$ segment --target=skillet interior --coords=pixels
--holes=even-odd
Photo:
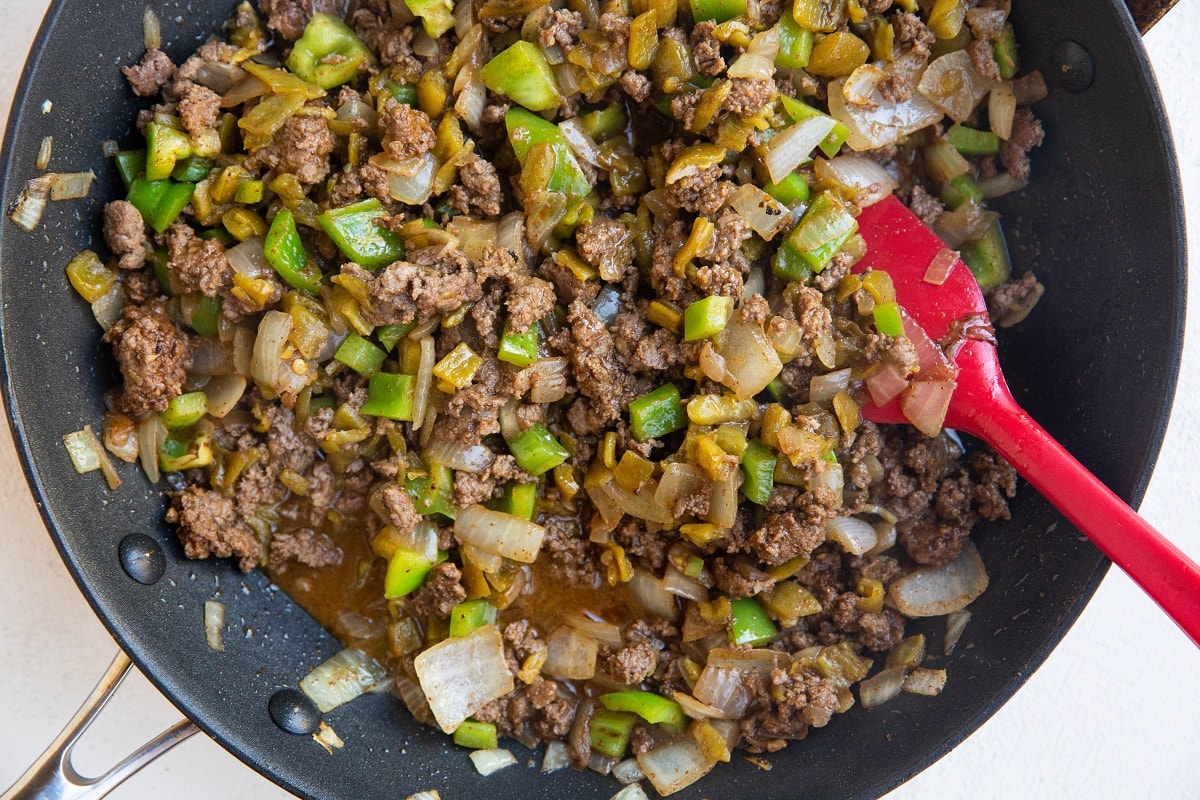
[[[52,204],[37,234],[26,234],[4,220],[0,242],[0,293],[6,397],[19,450],[40,508],[68,567],[105,623],[156,685],[206,730],[246,762],[300,795],[325,798],[389,797],[437,786],[445,796],[610,797],[614,784],[591,774],[537,775],[535,770],[513,768],[484,781],[439,733],[417,727],[390,697],[365,698],[328,716],[347,746],[331,758],[309,740],[280,732],[265,714],[268,697],[338,649],[336,643],[258,573],[244,577],[226,565],[185,561],[162,522],[163,503],[134,466],[121,466],[125,487],[110,494],[96,476],[76,477],[61,446],[60,435],[98,421],[102,392],[115,383],[115,366],[103,352],[91,313],[72,293],[61,269],[77,250],[103,241],[95,221],[104,198],[115,196],[116,176],[98,153],[103,138],[127,141],[136,107],[116,67],[140,57],[142,1],[64,2],[55,3],[31,56],[10,121],[3,178],[4,203],[11,204],[29,176],[41,137],[54,134],[56,163],[98,172],[91,200]],[[1048,294],[1033,316],[1004,341],[1003,360],[1019,400],[1126,500],[1140,500],[1163,433],[1178,368],[1185,282],[1182,208],[1169,132],[1140,46],[1120,4],[1025,3],[1015,16],[1025,65],[1040,67],[1052,82],[1052,96],[1037,109],[1049,132],[1029,190],[1002,206],[1017,264],[1034,267]],[[992,587],[976,605],[963,645],[947,663],[952,679],[939,700],[902,696],[882,714],[859,710],[772,759],[777,769],[763,773],[740,759],[680,796],[733,799],[751,781],[769,796],[876,797],[931,763],[990,716],[1043,660],[1090,597],[1108,563],[1028,487],[1013,505],[1013,522],[980,529],[976,537],[992,575]],[[158,3],[171,56],[189,53],[233,7],[231,0]],[[149,588],[129,580],[116,559],[117,542],[135,530],[162,541],[169,558],[165,577]],[[1093,87],[1076,95],[1055,84],[1055,45],[1067,38],[1081,43],[1097,58]],[[207,649],[201,630],[201,603],[213,597],[227,603],[227,650],[219,655]],[[1129,208],[1114,199],[1130,197],[1129,186],[1147,187]]]

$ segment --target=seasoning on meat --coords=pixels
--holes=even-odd
[[[147,255],[147,240],[143,218],[137,208],[132,204],[122,199],[107,203],[104,209],[104,224],[103,231],[105,240],[114,256],[118,256],[118,266],[125,270],[138,270],[144,266]]]
[[[217,492],[193,486],[171,496],[171,505],[166,514],[167,521],[178,526],[178,534],[187,558],[203,559],[212,556],[220,558],[236,557],[242,571],[247,572],[257,566],[262,557],[262,546],[251,530],[239,520],[234,508],[233,501]]]
[[[176,69],[172,61],[162,50],[152,49],[146,52],[139,64],[121,68],[135,94],[139,97],[152,97],[160,92],[174,76]]]
[[[167,316],[163,301],[157,300],[141,306],[127,306],[119,321],[111,328],[105,338],[113,345],[124,382],[123,392],[118,399],[118,408],[133,416],[138,417],[148,412],[163,411],[170,400],[180,394],[193,359],[187,338]]]

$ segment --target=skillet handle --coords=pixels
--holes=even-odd
[[[1125,0],[1126,3],[1141,34],[1145,35],[1179,0]]]
[[[200,730],[189,720],[182,720],[140,748],[100,777],[86,779],[76,771],[72,762],[73,747],[119,686],[131,666],[129,657],[120,651],[88,698],[48,748],[8,791],[0,796],[0,800],[99,800],[147,764]]]

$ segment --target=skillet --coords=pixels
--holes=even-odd
[[[2,192],[10,204],[28,177],[40,137],[54,132],[56,162],[94,168],[100,177],[89,202],[53,205],[37,235],[26,235],[4,221],[0,249],[6,401],[31,485],[66,564],[99,614],[140,667],[194,720],[245,761],[298,794],[317,798],[390,796],[436,785],[446,796],[609,797],[614,785],[595,776],[510,770],[484,782],[438,733],[415,727],[389,698],[366,698],[329,716],[347,748],[331,760],[307,739],[279,731],[265,711],[270,697],[336,650],[338,645],[258,574],[244,578],[224,565],[184,562],[161,520],[162,501],[133,467],[122,471],[127,485],[111,496],[99,481],[76,478],[61,450],[60,435],[97,421],[101,393],[115,382],[112,362],[97,359],[99,335],[87,309],[73,298],[60,270],[70,256],[100,237],[89,224],[116,180],[97,152],[101,139],[125,139],[136,108],[114,66],[140,57],[140,3],[112,2],[100,6],[104,19],[125,20],[96,42],[97,11],[84,3],[55,3],[36,45],[10,121]],[[1005,367],[1021,400],[1086,464],[1128,501],[1140,499],[1162,436],[1177,371],[1184,291],[1182,212],[1169,133],[1134,30],[1119,4],[1024,4],[1015,15],[1025,65],[1040,67],[1051,80],[1052,96],[1037,108],[1050,133],[1031,188],[1004,207],[1017,263],[1034,266],[1049,292],[1036,314],[1004,342]],[[732,797],[749,781],[774,796],[790,796],[799,785],[811,796],[875,797],[901,782],[955,745],[1004,702],[1058,641],[1098,583],[1108,564],[1028,488],[1014,506],[1014,522],[981,530],[978,539],[992,575],[993,587],[976,605],[968,642],[947,664],[955,679],[938,702],[901,697],[884,717],[856,712],[779,757],[768,774],[741,762],[714,774],[681,796]],[[170,53],[177,57],[191,51],[233,4],[191,2],[159,6]],[[253,628],[255,636],[214,655],[199,637],[180,637],[178,631],[198,628],[196,611],[217,585],[232,617]],[[136,530],[158,542],[166,555],[165,575],[149,586],[133,582],[120,566],[118,544]],[[1116,201],[1133,185],[1159,187],[1129,211]],[[1062,44],[1071,39],[1094,55],[1090,88],[1077,48]],[[1134,260],[1145,269],[1133,283],[1125,271]],[[40,114],[45,98],[55,101],[53,117]],[[86,75],[88,79],[63,86],[62,75]],[[1104,338],[1111,331],[1137,331],[1139,336]]]

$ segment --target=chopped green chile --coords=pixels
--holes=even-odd
[[[777,631],[767,611],[756,598],[736,598],[730,602],[732,616],[729,631],[729,640],[734,645],[756,647],[769,643],[776,635]]]
[[[948,142],[961,154],[967,156],[984,156],[998,154],[1000,147],[1000,137],[992,131],[984,131],[960,125],[953,125],[947,130],[946,137]]]
[[[202,296],[198,299],[196,311],[191,322],[191,326],[195,332],[202,336],[209,337],[216,337],[219,332],[219,322],[222,310],[222,298]]]
[[[634,713],[650,724],[661,725],[668,733],[681,733],[686,723],[686,718],[679,703],[652,692],[636,690],[629,690],[601,695],[599,699],[601,704],[610,711],[621,711]]]
[[[769,501],[774,487],[774,477],[777,461],[774,451],[758,440],[751,440],[742,456],[741,467],[744,477],[741,489],[742,494],[753,503],[765,507]]]
[[[207,177],[214,165],[213,159],[200,156],[191,156],[177,162],[175,167],[171,174],[171,178],[177,181],[196,183]]]
[[[416,327],[416,321],[403,325],[386,325],[376,328],[374,332],[375,337],[388,353],[396,347],[397,343]]]
[[[272,222],[268,230],[264,244],[264,252],[268,262],[288,285],[315,296],[320,293],[321,273],[317,267],[309,262],[309,258],[297,229],[294,215],[287,208],[280,208]]]
[[[156,122],[152,122],[146,125],[145,135],[147,144],[145,174],[147,180],[154,181],[164,180],[170,178],[178,161],[192,155],[193,150],[191,142],[186,133]]]
[[[727,21],[746,14],[746,5],[745,0],[689,0],[693,18],[696,22],[710,20],[720,23]]]
[[[623,711],[615,711],[604,708],[598,708],[594,711],[590,724],[590,743],[593,750],[611,758],[621,758],[627,751],[632,732],[638,718],[636,714]]]
[[[415,376],[409,375],[377,372],[370,377],[367,400],[362,407],[362,414],[383,417],[398,421],[412,421],[415,380]]]
[[[793,173],[777,183],[767,183],[762,186],[763,190],[777,200],[785,205],[791,206],[796,203],[808,201],[810,194],[810,186],[799,173]]]
[[[191,201],[195,185],[190,183],[180,183],[167,179],[152,181],[142,177],[133,180],[126,199],[137,208],[146,223],[158,233],[163,233],[172,225]]]
[[[570,454],[543,424],[539,423],[532,426],[508,442],[508,446],[518,465],[532,475],[539,476],[567,460]]]
[[[451,611],[449,633],[450,637],[454,638],[468,635],[482,626],[495,623],[497,615],[497,609],[484,599],[474,599],[465,601],[456,605]]]
[[[398,236],[380,225],[378,220],[389,215],[378,199],[372,198],[352,205],[330,210],[318,216],[317,222],[348,259],[368,269],[375,270],[400,260],[404,253],[403,241]]]
[[[523,484],[509,481],[504,487],[502,496],[490,502],[488,507],[531,521],[535,519],[537,503],[537,483]]]
[[[645,441],[659,438],[686,427],[687,419],[678,388],[671,382],[629,403],[630,427],[637,441]]]
[[[965,203],[971,201],[978,203],[983,201],[982,192],[974,179],[970,175],[964,174],[951,179],[942,190],[941,199],[944,205],[951,211],[956,210]]]
[[[495,724],[482,722],[469,718],[458,726],[453,735],[453,740],[456,745],[475,750],[489,750],[498,748],[498,732]]]
[[[365,377],[370,377],[379,371],[386,357],[386,353],[376,345],[356,334],[351,333],[342,343],[334,355],[335,359]]]
[[[420,19],[425,32],[431,37],[436,39],[444,34],[454,26],[453,3],[449,0],[403,0],[413,15]]]
[[[993,53],[1002,79],[1011,79],[1015,77],[1019,69],[1018,47],[1014,29],[1011,23],[1005,23],[1000,36],[992,42]]]
[[[332,89],[355,80],[362,71],[374,63],[374,57],[370,50],[342,19],[331,14],[315,13],[307,24],[300,39],[295,42],[286,62],[288,69],[297,76],[324,89]]]
[[[402,83],[389,79],[384,82],[385,88],[392,98],[403,104],[416,108],[418,104],[416,86],[412,84]]]
[[[390,600],[407,596],[419,588],[435,564],[421,554],[401,548],[396,550],[389,561],[384,581],[384,596]]]
[[[814,41],[814,35],[812,31],[801,27],[796,21],[793,15],[784,12],[775,26],[779,33],[780,45],[775,61],[776,66],[789,69],[795,68],[804,69],[808,64]]]
[[[780,247],[773,269],[778,276],[790,281],[803,280],[804,269],[819,273],[827,266],[834,256],[858,230],[857,221],[844,204],[826,191],[816,197],[794,228],[785,238]]]

